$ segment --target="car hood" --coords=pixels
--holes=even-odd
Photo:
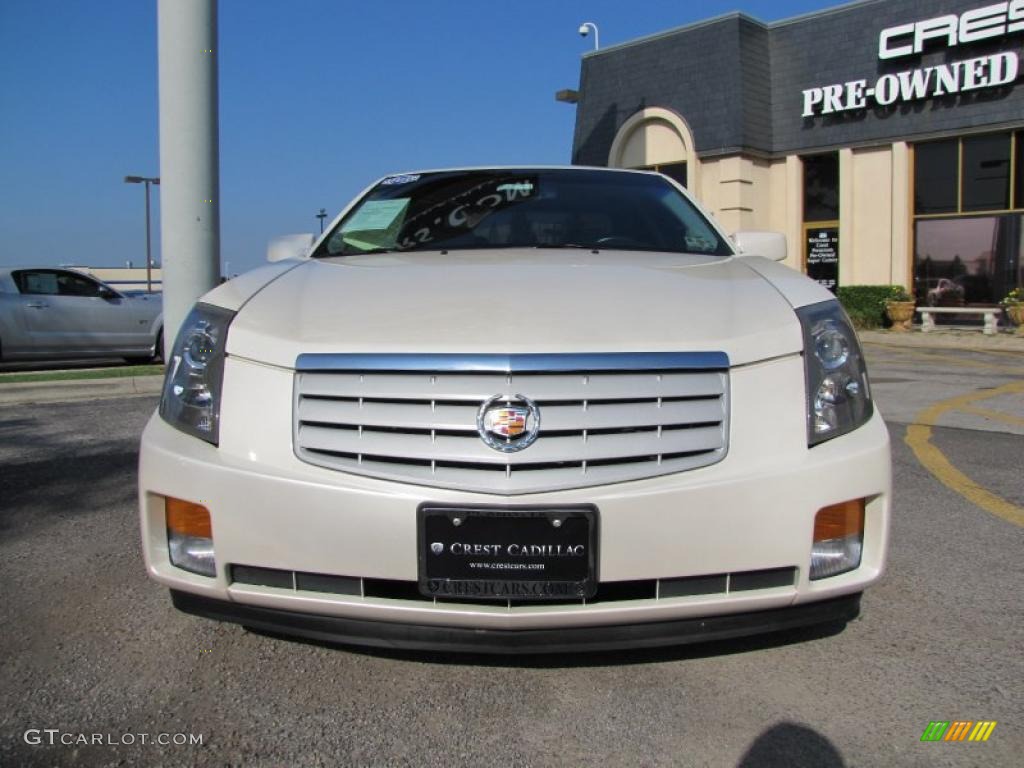
[[[419,252],[311,260],[279,276],[245,303],[230,327],[227,353],[282,367],[293,367],[300,353],[518,353],[660,351],[725,351],[733,366],[797,352],[802,348],[802,332],[791,305],[776,286],[742,258],[614,251],[508,249],[497,251]]]

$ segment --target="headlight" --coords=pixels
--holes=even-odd
[[[165,421],[184,432],[214,444],[219,442],[219,418],[227,329],[235,313],[224,309],[200,303],[195,306],[186,319],[177,337],[168,362],[159,412]]]
[[[855,332],[839,303],[833,299],[796,310],[803,329],[807,406],[808,445],[812,446],[851,431],[865,423],[872,415],[873,409],[865,363]]]

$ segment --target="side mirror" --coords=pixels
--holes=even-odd
[[[786,238],[784,234],[770,231],[740,231],[731,236],[739,251],[740,255],[751,256],[759,256],[776,261],[784,261],[787,255]]]
[[[307,258],[315,237],[312,233],[305,233],[280,236],[271,240],[268,245],[267,252],[267,261],[274,262],[289,259],[300,259]]]
[[[120,298],[120,296],[117,292],[105,285],[100,285],[98,291],[99,297],[107,301],[111,301]]]

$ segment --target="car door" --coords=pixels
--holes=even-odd
[[[83,339],[80,349],[90,353],[114,352],[132,350],[140,345],[145,346],[147,328],[130,300],[108,286],[85,275],[70,271],[58,272],[59,301],[61,313],[66,314],[68,322],[77,326]]]
[[[21,270],[13,275],[22,297],[22,317],[35,352],[55,354],[93,354],[133,347],[138,335],[138,322],[124,297],[86,276],[66,270]]]
[[[18,302],[18,311],[24,333],[24,351],[33,354],[52,354],[80,347],[84,340],[81,330],[73,324],[59,301],[58,271],[50,269],[17,270],[11,274],[19,291]]]

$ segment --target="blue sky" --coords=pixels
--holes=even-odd
[[[220,0],[219,23],[222,259],[234,273],[260,264],[271,236],[319,229],[314,215],[322,206],[332,215],[371,181],[391,171],[462,164],[569,163],[575,108],[553,100],[555,90],[578,86],[580,57],[593,44],[575,31],[583,20],[598,23],[603,47],[738,9],[766,22],[836,5],[824,0],[630,0],[521,0],[503,3],[462,0],[384,0],[374,3],[339,0]],[[158,175],[156,0],[0,0],[0,264],[144,265],[144,190],[122,182],[124,175]],[[159,201],[155,199],[154,250],[159,260]]]

